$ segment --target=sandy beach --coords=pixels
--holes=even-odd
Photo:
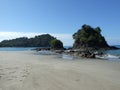
[[[70,60],[59,58],[57,56],[53,55],[39,55],[33,54],[36,52],[34,51],[11,51],[7,52],[5,51],[1,51],[0,54],[0,90],[120,90],[120,62],[116,61],[101,60],[93,59],[88,59],[86,60],[82,59],[78,59]]]

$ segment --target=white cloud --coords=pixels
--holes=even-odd
[[[35,33],[27,32],[29,33],[23,32],[0,32],[0,41],[5,40],[14,39],[20,37],[29,37],[27,38],[33,37],[37,35],[45,34],[47,33]],[[73,44],[72,34],[55,34],[51,33],[49,34],[55,37],[63,42],[65,46],[68,46]]]

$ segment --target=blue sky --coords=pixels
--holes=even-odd
[[[114,44],[120,44],[120,16],[120,0],[0,0],[0,40],[6,39],[17,38],[15,37],[25,36],[32,37],[35,35],[43,34],[44,33],[48,33],[53,35],[59,39],[63,41],[64,45],[72,45],[73,43],[72,34],[73,34],[79,29],[80,29],[83,24],[87,24],[92,26],[93,27],[97,27],[97,26],[101,27],[102,31],[102,35],[105,36],[105,37],[109,44],[113,45]]]

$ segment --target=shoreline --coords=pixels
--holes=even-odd
[[[59,58],[66,59],[70,60],[68,59],[73,60],[78,58],[81,59],[96,59],[103,60],[116,61],[120,61],[120,56],[116,55],[115,55],[104,53],[101,55],[97,54],[99,55],[96,54],[94,58],[83,57],[81,56],[82,54],[82,50],[80,54],[78,53],[80,52],[75,51],[77,52],[70,51],[66,50],[68,51],[58,50],[39,50],[41,51],[36,51],[36,55],[57,55]]]
[[[56,55],[34,55],[35,51],[8,51],[10,52],[3,51],[1,52],[0,50],[0,90],[119,90],[120,88],[120,78],[119,80],[120,72],[120,62],[116,62],[112,61],[95,59],[83,59],[67,60],[65,57],[64,59],[56,57]]]

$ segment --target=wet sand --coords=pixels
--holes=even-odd
[[[101,60],[95,59],[77,59],[71,60],[59,58],[58,59],[56,55],[36,55],[34,51],[11,51],[7,52],[5,51],[1,51],[0,54],[0,90],[120,90],[120,62],[116,61]]]

